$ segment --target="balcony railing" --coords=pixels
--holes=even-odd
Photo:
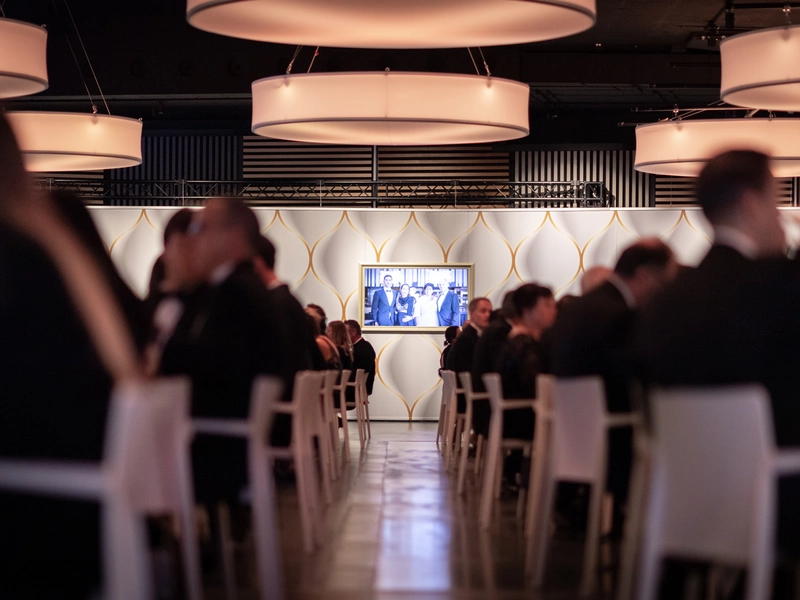
[[[251,205],[285,207],[332,207],[461,208],[498,207],[563,208],[608,207],[615,203],[602,181],[536,182],[385,180],[376,181],[296,180],[197,181],[193,180],[143,181],[118,181],[91,179],[44,178],[36,181],[42,188],[64,190],[80,195],[87,203],[123,206],[189,206],[202,204],[207,199],[220,196],[241,197]]]

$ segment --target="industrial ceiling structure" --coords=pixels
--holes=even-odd
[[[531,136],[511,143],[526,145],[633,143],[633,124],[654,122],[670,115],[669,110],[699,108],[719,103],[720,60],[717,41],[736,33],[800,21],[800,2],[727,2],[720,0],[597,0],[597,24],[587,32],[559,40],[520,45],[482,48],[492,74],[530,84]],[[247,41],[219,36],[194,29],[187,22],[183,0],[143,0],[134,3],[99,0],[8,0],[2,4],[6,17],[46,26],[49,33],[48,47],[49,89],[39,94],[6,102],[6,109],[31,110],[91,111],[89,96],[103,109],[81,41],[113,114],[143,119],[145,131],[248,131],[250,126],[250,82],[285,72],[297,49],[293,46]],[[312,72],[385,70],[472,73],[476,72],[467,49],[425,50],[377,50],[321,48],[313,63]],[[294,62],[294,73],[307,71],[316,48],[303,47]],[[731,117],[743,114],[734,110],[713,112]]]

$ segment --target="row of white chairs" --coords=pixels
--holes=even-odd
[[[168,514],[176,518],[180,537],[186,595],[191,600],[199,600],[203,597],[190,453],[190,446],[195,433],[246,439],[248,444],[248,473],[257,561],[257,576],[262,598],[280,600],[284,595],[272,467],[274,459],[293,459],[296,472],[304,548],[309,553],[323,542],[323,526],[319,487],[321,483],[326,502],[332,501],[331,482],[341,476],[342,466],[350,457],[345,395],[348,386],[355,387],[355,409],[361,447],[365,446],[369,431],[365,372],[360,369],[351,383],[350,372],[298,372],[291,402],[280,402],[281,383],[267,376],[255,379],[248,419],[190,418],[190,381],[181,377],[119,384],[112,392],[103,457],[100,463],[84,463],[50,460],[0,458],[0,490],[97,501],[101,504],[103,573],[103,597],[116,600],[148,600],[154,597],[154,580],[148,555],[145,517]],[[292,442],[287,448],[270,447],[267,439],[275,414],[292,414]],[[227,598],[237,597],[229,532],[222,530],[223,568]],[[343,444],[339,439],[339,424],[333,401],[334,390],[340,392]],[[320,451],[321,474],[316,469],[314,438]]]
[[[767,600],[775,555],[774,544],[777,477],[800,472],[800,451],[778,450],[775,446],[768,395],[761,385],[714,388],[687,388],[655,391],[651,396],[652,432],[638,414],[607,413],[602,379],[595,377],[560,379],[542,375],[537,380],[537,400],[504,400],[499,375],[489,374],[483,377],[492,412],[481,491],[479,518],[482,529],[490,526],[493,500],[497,495],[497,471],[507,442],[501,439],[503,411],[528,406],[537,413],[524,532],[530,537],[528,568],[536,587],[543,585],[550,536],[555,485],[560,481],[582,482],[591,485],[586,542],[580,591],[585,598],[596,590],[607,459],[607,432],[614,427],[634,427],[634,460],[617,589],[618,600],[657,598],[661,561],[665,556],[745,567],[748,571],[746,597],[750,600]],[[448,407],[455,404],[454,374],[442,373],[447,397],[443,399],[445,422],[441,436],[454,453],[459,445],[464,465],[469,446],[470,403],[484,394],[472,394],[469,374],[460,374],[468,406],[461,429],[457,428],[458,417],[448,416]],[[466,472],[459,462],[459,479]]]

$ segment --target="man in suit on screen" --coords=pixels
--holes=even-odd
[[[374,324],[380,326],[395,326],[396,309],[395,306],[398,294],[392,288],[392,276],[387,274],[383,279],[383,287],[375,291],[372,298],[371,310]]]
[[[444,327],[451,326],[460,326],[460,305],[458,295],[449,290],[450,284],[448,276],[446,275],[442,277],[439,286],[440,290],[440,294],[437,300],[438,308],[439,325]]]

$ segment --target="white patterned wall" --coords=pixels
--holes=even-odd
[[[560,209],[424,210],[362,209],[348,210],[304,209],[255,209],[264,232],[278,247],[277,270],[303,304],[313,302],[322,305],[330,319],[359,318],[359,263],[392,262],[474,262],[474,292],[498,303],[505,292],[525,282],[538,282],[552,287],[557,294],[577,293],[579,277],[584,269],[597,264],[613,266],[620,251],[640,237],[658,236],[671,245],[682,263],[695,265],[711,245],[709,226],[697,209]],[[378,352],[378,375],[371,404],[372,419],[438,419],[440,392],[437,370],[443,334],[369,333],[365,335]],[[152,264],[161,251],[163,226],[177,208],[137,208],[91,207],[92,214],[122,274],[137,292],[145,294]],[[796,246],[800,241],[800,209],[787,209],[783,212],[787,229]]]

